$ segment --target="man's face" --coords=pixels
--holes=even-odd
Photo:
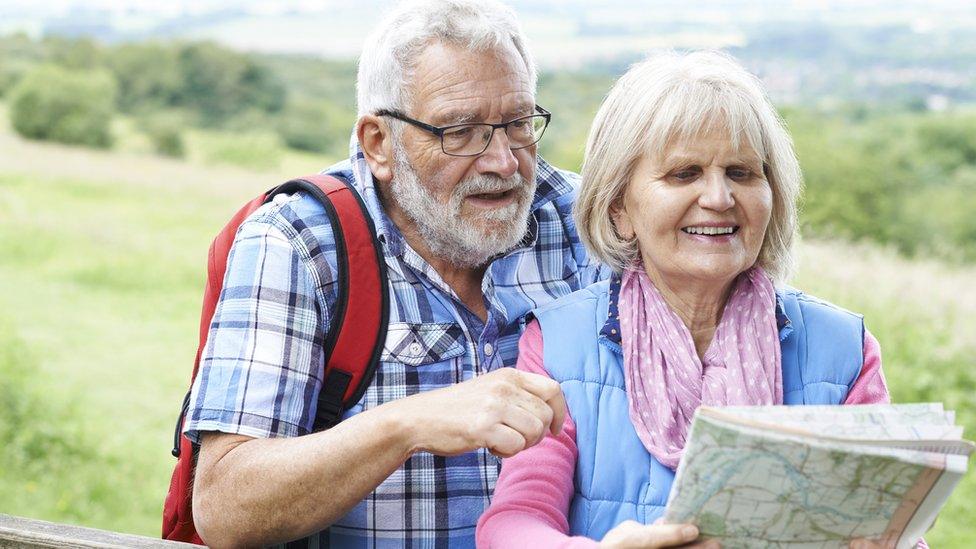
[[[421,236],[432,253],[460,267],[474,267],[484,264],[491,256],[510,250],[525,234],[529,210],[535,191],[536,146],[511,151],[504,131],[496,129],[487,151],[476,157],[456,157],[445,154],[437,136],[409,125],[404,128],[401,142],[395,144],[391,207],[403,215]],[[535,104],[526,67],[513,48],[484,52],[471,52],[449,45],[434,43],[421,54],[412,77],[412,104],[406,115],[436,126],[473,122],[500,123],[533,113]]]

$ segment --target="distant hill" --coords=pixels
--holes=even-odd
[[[510,3],[519,14],[540,64],[545,70],[566,69],[617,74],[650,51],[663,48],[724,48],[742,59],[749,68],[763,77],[775,101],[784,104],[825,100],[916,103],[927,108],[941,108],[953,103],[976,103],[976,11],[970,3],[945,0],[887,2],[859,0],[802,1],[786,3],[750,0],[696,2],[692,11],[682,0],[635,2],[612,0],[604,2],[515,0]],[[161,7],[134,0],[115,2],[68,2],[0,3],[0,34],[20,30],[32,35],[87,36],[106,43],[158,40],[212,40],[238,50],[268,53],[295,53],[340,60],[355,59],[368,32],[393,2],[389,0],[298,2],[230,2],[225,0],[175,1]]]

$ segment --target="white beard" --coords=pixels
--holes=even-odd
[[[529,211],[535,192],[535,180],[529,185],[518,172],[507,179],[484,174],[459,181],[447,204],[440,203],[419,180],[417,173],[410,164],[405,150],[398,141],[394,145],[394,176],[391,182],[391,198],[414,224],[430,252],[458,267],[472,268],[484,265],[488,260],[513,248],[523,239],[527,231]],[[485,211],[476,217],[463,218],[461,212],[466,197],[476,194],[499,192],[514,188],[515,200],[501,208]]]

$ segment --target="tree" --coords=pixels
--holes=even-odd
[[[48,62],[71,69],[92,69],[102,65],[102,49],[93,39],[85,37],[74,38],[55,36],[46,36],[41,44]]]
[[[178,53],[178,60],[182,85],[177,104],[191,109],[198,113],[201,123],[207,126],[219,126],[234,116],[252,108],[268,112],[280,110],[285,100],[285,88],[275,80],[270,72],[245,55],[233,52],[211,43],[198,43],[183,46]]]
[[[355,120],[348,120],[327,103],[308,100],[294,100],[282,111],[277,124],[278,132],[288,147],[313,152],[328,152],[332,149],[338,149],[341,156],[343,146],[348,140],[350,129]]]
[[[26,74],[10,93],[10,117],[13,128],[24,137],[107,149],[112,143],[111,126],[116,90],[115,81],[109,73],[102,71],[74,71],[51,65],[43,65]]]
[[[119,85],[118,107],[124,112],[143,112],[164,109],[176,105],[181,92],[182,83],[176,48],[171,45],[165,45],[157,43],[122,44],[109,51],[107,56],[107,64],[114,74]]]

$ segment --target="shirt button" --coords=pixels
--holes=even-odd
[[[484,346],[484,353],[486,356],[490,356],[494,353],[494,349],[491,343],[486,343]]]
[[[422,350],[420,343],[415,341],[416,342],[411,343],[409,347],[409,350],[411,354],[415,356],[419,356],[421,354]]]

